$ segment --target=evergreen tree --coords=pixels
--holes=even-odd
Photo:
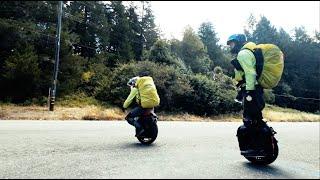
[[[277,31],[275,27],[271,25],[270,21],[264,16],[262,16],[260,20],[257,24],[255,30],[252,35],[252,39],[255,43],[259,44],[274,43],[274,44],[276,43],[278,38],[277,33]]]
[[[144,7],[144,14],[142,18],[142,29],[143,39],[141,40],[145,40],[145,46],[146,50],[150,50],[150,49],[155,42],[159,39],[159,35],[158,30],[154,22],[155,18],[152,12],[150,4],[148,1],[145,1],[143,5]]]
[[[213,23],[207,22],[205,22],[201,24],[198,31],[198,34],[201,40],[205,46],[210,59],[212,60],[214,66],[220,66],[224,68],[225,68],[229,65],[226,60],[222,53],[221,46],[218,44],[219,40],[212,24]]]
[[[110,5],[111,11],[109,11],[109,20],[111,25],[110,36],[110,43],[108,49],[109,52],[114,54],[114,56],[110,59],[111,61],[111,65],[115,65],[117,63],[123,63],[127,62],[132,59],[133,59],[134,55],[132,49],[130,41],[130,28],[128,19],[125,12],[125,7],[122,3],[121,1],[112,1]]]
[[[182,58],[186,65],[190,67],[193,72],[198,73],[205,73],[209,72],[209,68],[211,67],[211,62],[207,54],[207,51],[204,45],[197,35],[195,33],[191,27],[190,26],[185,29],[185,30],[182,42],[181,47]]]

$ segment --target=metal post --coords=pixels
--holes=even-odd
[[[54,106],[56,91],[57,77],[58,73],[59,61],[60,41],[61,27],[62,9],[62,1],[59,1],[58,8],[58,20],[56,36],[55,54],[55,61],[54,72],[53,77],[54,77],[52,86],[50,94],[49,93],[50,99],[49,110],[52,111],[54,110]]]
[[[141,45],[140,60],[144,60],[142,59],[143,55],[144,41],[143,31],[144,19],[143,15],[144,17],[144,1],[142,1],[142,8],[141,23],[141,30],[140,34],[141,33],[140,35]]]

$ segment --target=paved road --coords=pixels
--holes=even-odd
[[[134,128],[123,121],[11,121],[0,120],[0,178],[242,178],[311,178],[320,179],[319,123],[269,123],[278,133],[279,146],[280,150],[278,159],[272,164],[267,166],[257,166],[253,165],[240,155],[235,134],[237,127],[242,123],[220,122],[159,122],[159,136],[152,146],[142,146],[134,136]]]

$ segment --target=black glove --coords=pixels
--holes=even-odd
[[[242,103],[243,97],[243,93],[240,89],[240,91],[238,91],[238,93],[235,99],[236,102],[241,103]]]
[[[242,86],[245,82],[246,81],[243,80],[239,81],[236,85],[237,88],[241,88]]]

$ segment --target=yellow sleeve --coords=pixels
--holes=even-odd
[[[130,104],[131,104],[133,100],[136,96],[138,92],[138,89],[136,88],[131,88],[130,94],[129,95],[125,101],[123,105],[123,108],[128,108]]]
[[[254,56],[252,52],[248,50],[244,49],[246,50],[241,50],[238,55],[237,58],[240,64],[244,71],[245,75],[246,86],[246,90],[255,90],[256,78],[256,74],[255,65],[256,61]]]

